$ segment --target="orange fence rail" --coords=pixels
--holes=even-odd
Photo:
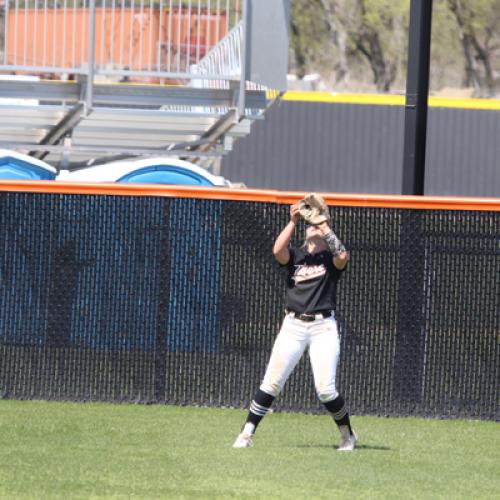
[[[134,196],[150,196],[230,200],[241,201],[272,202],[283,204],[293,203],[304,196],[307,192],[230,188],[194,187],[171,185],[160,185],[112,183],[84,183],[41,181],[0,181],[0,191],[11,192],[34,192],[41,193]],[[423,196],[325,193],[321,193],[329,205],[383,208],[396,208],[436,210],[500,211],[500,198],[447,197]]]

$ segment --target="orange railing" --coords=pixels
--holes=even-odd
[[[32,192],[62,194],[115,195],[126,196],[150,196],[211,199],[264,202],[273,202],[281,204],[293,203],[304,196],[307,192],[232,188],[206,187],[192,187],[177,185],[159,185],[112,183],[83,183],[44,181],[0,181],[0,191],[11,192]],[[353,194],[326,193],[320,193],[329,205],[344,206],[440,210],[500,211],[500,198],[450,197],[393,195]]]

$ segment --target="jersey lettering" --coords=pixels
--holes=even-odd
[[[324,264],[316,265],[307,265],[303,264],[301,265],[295,265],[295,269],[294,273],[293,278],[296,284],[313,279],[317,278],[326,274],[327,270]]]
[[[336,305],[336,288],[342,272],[336,269],[333,263],[331,252],[327,250],[319,253],[309,254],[302,248],[290,247],[290,260],[287,266],[287,285],[286,308],[299,313],[309,313],[319,311],[335,311]]]

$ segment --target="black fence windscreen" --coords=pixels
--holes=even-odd
[[[275,336],[283,319],[284,277],[271,252],[274,240],[288,219],[289,207],[272,203],[176,198],[14,193],[0,193],[0,394],[3,398],[125,401],[217,406],[246,407],[261,380]],[[337,388],[346,396],[352,414],[405,415],[499,419],[500,339],[500,212],[448,211],[346,207],[330,207],[336,231],[351,251],[351,261],[340,283],[338,317],[342,339]],[[304,356],[276,402],[277,409],[310,412],[323,411],[315,394],[308,358]]]

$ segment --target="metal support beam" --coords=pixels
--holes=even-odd
[[[241,45],[241,72],[239,84],[238,105],[237,112],[238,110],[238,120],[242,119],[245,115],[246,103],[246,71],[248,56],[248,47],[250,28],[250,9],[249,0],[243,0],[242,34]]]
[[[201,136],[198,144],[186,147],[187,151],[195,151],[206,152],[211,150],[219,139],[223,137],[228,131],[238,123],[239,114],[236,109],[231,109],[224,115]],[[196,158],[191,160],[196,162]]]
[[[62,137],[68,133],[82,120],[85,108],[84,103],[79,103],[70,110],[54,127],[50,129],[46,136],[40,141],[39,145],[54,145],[58,143]],[[35,158],[42,159],[50,153],[46,150],[38,150],[36,151],[31,151],[29,154]]]
[[[408,58],[405,115],[404,152],[403,171],[402,194],[415,195],[424,195],[427,120],[429,80],[432,11],[432,0],[411,0],[410,13],[409,46]]]
[[[292,0],[250,0],[248,9],[243,19],[245,30],[244,39],[246,43],[245,57],[241,64],[246,68],[245,73],[247,80],[274,90],[283,91],[287,90],[287,81],[289,46],[290,5]]]
[[[208,149],[227,132],[238,122],[238,115],[237,110],[231,109],[209,128],[206,132],[202,134],[200,138],[205,143],[198,147],[194,147],[187,148],[190,150],[199,149],[197,150],[205,151]]]
[[[91,112],[93,104],[93,95],[95,64],[95,25],[96,19],[95,4],[95,0],[89,0],[90,19],[89,40],[89,55],[88,70],[86,84],[86,100],[87,112]]]
[[[28,149],[48,151],[52,153],[71,153],[73,152],[115,154],[121,154],[129,156],[136,156],[143,155],[156,156],[167,153],[172,156],[203,157],[211,158],[220,156],[227,153],[222,148],[218,149],[212,149],[206,152],[192,151],[177,148],[169,149],[167,146],[159,148],[126,147],[94,146],[83,146],[75,145],[67,146],[63,144],[53,145],[34,145],[31,143],[20,141],[16,142],[10,141],[0,141],[0,148],[16,150],[19,149]]]
[[[121,84],[94,84],[92,103],[94,107],[111,106],[118,109],[122,106],[126,109],[132,111],[132,105],[136,109],[162,109],[168,111],[168,106],[180,106],[193,107],[195,113],[198,108],[208,108],[204,114],[214,114],[212,108],[233,107],[236,100],[237,89],[199,89],[187,87],[179,87]],[[0,94],[2,98],[21,99],[38,99],[47,103],[58,103],[62,102],[74,104],[83,100],[85,93],[85,81],[77,83],[60,81],[6,81],[0,80]],[[245,95],[246,108],[265,110],[267,106],[266,92],[262,90],[246,90]]]

